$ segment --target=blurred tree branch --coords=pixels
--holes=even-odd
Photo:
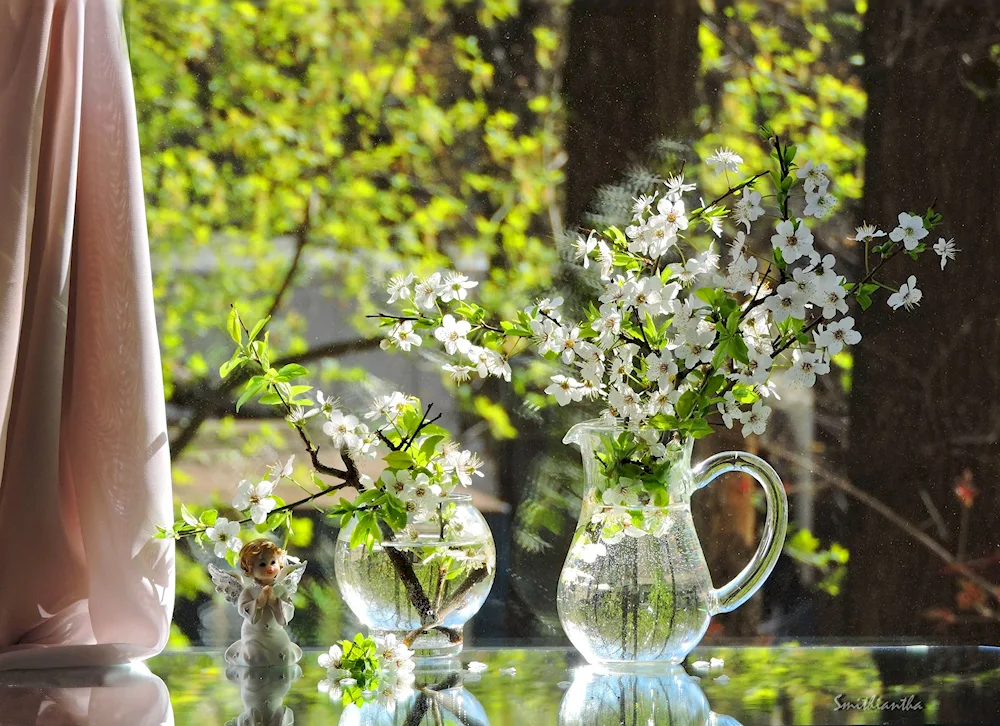
[[[186,384],[177,384],[169,403],[192,410],[190,415],[170,442],[171,457],[176,460],[192,442],[203,424],[210,419],[233,415],[233,392],[247,381],[250,375],[242,372],[234,373],[216,385],[211,385],[209,377],[203,377]],[[278,368],[289,363],[303,363],[328,358],[335,358],[350,354],[368,351],[378,348],[382,337],[373,337],[332,342],[282,357],[273,361],[273,366]]]

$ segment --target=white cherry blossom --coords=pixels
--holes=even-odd
[[[727,275],[723,282],[723,286],[727,291],[747,294],[751,293],[758,283],[759,277],[756,273],[759,261],[754,257],[745,257],[741,255],[732,260],[727,269]]]
[[[902,242],[905,249],[912,252],[920,243],[920,241],[928,235],[928,231],[924,227],[924,223],[921,217],[902,212],[898,216],[899,225],[888,234],[891,241],[898,242]]]
[[[748,234],[750,232],[751,224],[764,215],[764,210],[761,205],[762,195],[758,192],[751,190],[745,190],[733,208],[733,218],[736,223],[744,225]]]
[[[478,282],[472,281],[465,275],[455,272],[449,272],[445,278],[439,289],[439,296],[441,301],[446,303],[455,300],[461,301],[467,298],[469,290],[477,286]]]
[[[804,180],[803,187],[807,193],[818,192],[821,194],[825,193],[829,180],[827,176],[829,169],[826,164],[816,164],[810,159],[804,166],[797,169],[795,174],[798,179]]]
[[[771,408],[765,405],[762,400],[758,399],[749,410],[741,411],[738,417],[742,425],[741,433],[745,437],[753,434],[760,435],[764,433],[771,413]]]
[[[732,150],[728,148],[719,148],[711,155],[705,159],[706,163],[712,166],[715,173],[732,172],[739,172],[739,167],[743,162],[743,158]]]
[[[813,235],[807,226],[800,219],[797,228],[791,220],[783,220],[775,226],[775,233],[771,238],[771,242],[774,248],[780,251],[785,262],[791,264],[803,256],[808,256],[813,250]]]
[[[318,659],[319,666],[325,669],[340,669],[343,653],[342,648],[338,645],[332,645],[328,652],[320,655]]]
[[[656,200],[657,194],[656,193],[649,195],[641,194],[637,197],[633,198],[632,214],[634,220],[641,220],[650,210]]]
[[[722,418],[724,425],[731,430],[733,426],[734,419],[739,420],[741,413],[739,404],[735,399],[734,395],[731,391],[727,391],[723,398],[724,400],[717,405],[717,409]]]
[[[564,363],[569,364],[573,362],[578,352],[578,347],[583,341],[580,340],[580,331],[579,327],[574,327],[570,329],[561,328],[557,329],[555,334],[556,340],[553,349],[561,352],[561,356]]]
[[[382,417],[391,422],[404,412],[411,404],[409,399],[402,392],[395,391],[390,394],[382,396],[375,397],[373,401],[373,408],[368,412],[363,415],[366,420],[373,420],[377,418]]]
[[[391,338],[403,351],[410,351],[412,347],[419,347],[422,342],[421,337],[414,332],[412,321],[403,321],[394,327]]]
[[[435,308],[437,299],[441,291],[441,273],[435,272],[429,277],[417,283],[414,292],[414,301],[417,306],[424,309],[431,310]]]
[[[805,319],[807,299],[799,291],[794,282],[785,282],[775,290],[775,294],[767,298],[763,306],[772,313],[774,322],[780,323],[790,318]]]
[[[574,246],[575,257],[582,260],[582,266],[587,269],[590,263],[590,256],[593,251],[597,249],[598,241],[592,230],[585,239],[583,236],[578,236]]]
[[[581,384],[573,378],[558,374],[551,377],[551,384],[545,389],[545,393],[554,396],[557,402],[561,406],[565,406],[572,402],[582,400]]]
[[[852,240],[863,243],[869,243],[880,237],[884,237],[888,234],[874,225],[866,224],[856,228],[855,233],[855,237],[851,238]]]
[[[353,449],[361,443],[361,437],[356,433],[360,422],[354,415],[346,415],[337,409],[331,413],[329,419],[323,425],[322,429],[325,434],[330,437],[335,447],[346,446]]]
[[[889,296],[887,303],[894,311],[900,307],[904,307],[909,310],[918,305],[923,295],[922,291],[918,289],[916,277],[911,275],[905,284],[901,285],[898,291]]]
[[[401,300],[408,300],[412,294],[411,286],[415,279],[415,275],[411,273],[404,275],[397,275],[392,277],[387,287],[387,291],[389,294],[388,303],[391,304]]]
[[[811,387],[815,384],[816,376],[829,373],[829,365],[824,359],[821,353],[797,350],[793,350],[793,362],[787,373],[790,384],[794,387],[803,388]]]
[[[451,380],[456,383],[468,382],[471,378],[471,374],[476,370],[472,367],[467,365],[453,364],[447,364],[442,366],[443,370],[448,373]]]
[[[228,551],[239,552],[243,545],[239,535],[241,528],[240,524],[225,517],[218,517],[213,525],[207,528],[206,533],[208,540],[214,543],[214,553],[216,557],[223,559]]]
[[[434,335],[437,340],[441,341],[449,355],[454,355],[458,353],[465,353],[472,344],[466,337],[471,331],[472,325],[464,319],[457,320],[452,314],[446,314],[442,319],[442,324],[435,330]]]
[[[944,270],[948,260],[952,260],[956,258],[956,253],[960,251],[956,246],[953,239],[946,240],[940,237],[938,242],[933,245],[933,250],[940,258],[940,262],[941,270]]]
[[[826,217],[836,207],[837,201],[836,197],[829,193],[825,194],[816,191],[806,193],[806,205],[803,211],[803,215],[819,218]]]
[[[853,328],[855,322],[853,317],[846,317],[824,326],[820,325],[814,333],[814,339],[817,347],[825,349],[830,357],[841,352],[845,345],[856,345],[861,339],[861,334]]]
[[[275,500],[271,495],[276,483],[265,479],[255,485],[246,480],[241,481],[238,487],[236,495],[231,503],[234,508],[241,511],[250,510],[251,520],[256,524],[261,524],[265,522],[270,512],[276,508],[277,504]]]
[[[564,301],[560,295],[553,298],[544,298],[538,301],[536,306],[539,314],[553,319],[557,321],[561,319],[560,308]]]
[[[674,354],[689,367],[701,363],[707,363],[711,361],[714,354],[711,346],[717,336],[713,329],[707,330],[697,330],[692,334],[686,337],[683,343],[675,349]]]
[[[651,353],[644,359],[647,367],[646,373],[646,377],[651,380],[655,380],[661,388],[668,388],[672,386],[673,378],[678,374],[678,367],[676,362],[667,350],[659,353]]]

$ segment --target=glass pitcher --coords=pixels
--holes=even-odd
[[[693,441],[685,440],[670,448],[672,460],[662,481],[669,500],[654,503],[646,495],[623,502],[605,495],[613,485],[606,479],[597,458],[604,445],[602,437],[617,436],[622,430],[597,421],[574,425],[563,441],[580,446],[587,480],[580,520],[560,576],[556,600],[562,625],[571,642],[590,663],[608,666],[678,663],[700,642],[713,615],[734,610],[752,596],[770,574],[782,549],[787,523],[787,501],[781,481],[773,468],[757,456],[739,452],[718,453],[694,468],[690,465]],[[723,474],[735,471],[746,472],[764,487],[767,510],[761,541],[753,558],[736,578],[721,588],[715,589],[691,518],[690,495]]]

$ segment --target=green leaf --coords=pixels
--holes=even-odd
[[[267,316],[257,322],[251,330],[249,336],[249,341],[255,341],[258,335],[271,318],[271,316]]]
[[[282,512],[280,513],[274,513],[270,514],[264,524],[266,528],[264,531],[272,531],[281,527],[285,522],[290,513],[286,512]]]
[[[221,365],[219,371],[220,378],[224,379],[233,371],[237,369],[247,362],[248,358],[242,353],[242,349],[237,349],[229,360]]]
[[[428,461],[433,457],[439,444],[447,437],[439,435],[427,436],[420,448],[421,455]]]
[[[772,254],[775,265],[782,270],[786,269],[787,265],[784,260],[780,249],[773,247]]]
[[[745,384],[737,384],[733,389],[734,398],[741,404],[745,405],[754,403],[759,397],[753,387]]]
[[[231,549],[227,549],[225,558],[227,562],[231,567],[235,567],[237,558],[239,553]]]
[[[735,334],[731,341],[730,348],[730,355],[739,362],[749,366],[749,362],[748,348],[741,334]]]
[[[395,451],[386,455],[384,460],[389,468],[394,469],[406,469],[410,467],[414,464],[413,458],[411,454],[405,451]]]
[[[285,365],[278,371],[278,375],[287,380],[303,376],[308,375],[308,370],[300,364],[294,363],[290,363]]]
[[[261,366],[264,370],[268,370],[270,366],[270,358],[267,340],[269,336],[265,333],[265,340],[255,340],[250,345],[259,360]]]
[[[354,504],[356,508],[358,508],[373,502],[377,503],[377,500],[385,494],[382,489],[374,488],[373,489],[369,489],[363,492],[355,499]]]
[[[880,287],[874,283],[868,283],[860,286],[855,292],[855,296],[862,310],[866,310],[872,305],[872,296]]]
[[[704,287],[698,289],[695,294],[699,298],[714,308],[717,307],[717,301],[720,293],[724,294],[720,289]]]
[[[262,389],[266,383],[265,379],[261,376],[255,376],[248,381],[244,392],[236,403],[236,411],[238,412],[242,406]]]
[[[740,320],[742,315],[742,311],[738,309],[731,311],[727,317],[725,326],[727,331],[734,334],[738,331]]]
[[[710,377],[705,388],[705,394],[709,396],[713,396],[721,390],[725,383],[725,377],[719,373]]]
[[[243,333],[236,305],[232,303],[227,319],[226,328],[233,341],[242,347],[242,337]]]
[[[689,435],[696,439],[705,437],[713,433],[714,429],[704,418],[697,418],[684,423],[684,428]]]
[[[184,521],[189,525],[197,527],[199,523],[198,519],[192,514],[185,504],[181,503],[181,514]]]
[[[450,432],[441,426],[436,424],[425,425],[422,431],[424,435],[442,436],[446,437],[450,436]]]
[[[199,523],[206,526],[213,526],[217,520],[218,515],[217,510],[211,509],[202,512],[199,518]]]
[[[689,390],[681,395],[676,405],[675,410],[679,419],[684,420],[690,415],[693,409],[697,396],[696,392],[692,390]]]

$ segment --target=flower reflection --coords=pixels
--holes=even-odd
[[[575,672],[573,682],[563,698],[559,716],[559,726],[645,726],[670,723],[674,726],[739,726],[738,722],[730,717],[713,713],[704,694],[695,679],[689,676],[679,667],[652,672],[639,670],[627,671],[610,671],[594,666],[580,668]]]

